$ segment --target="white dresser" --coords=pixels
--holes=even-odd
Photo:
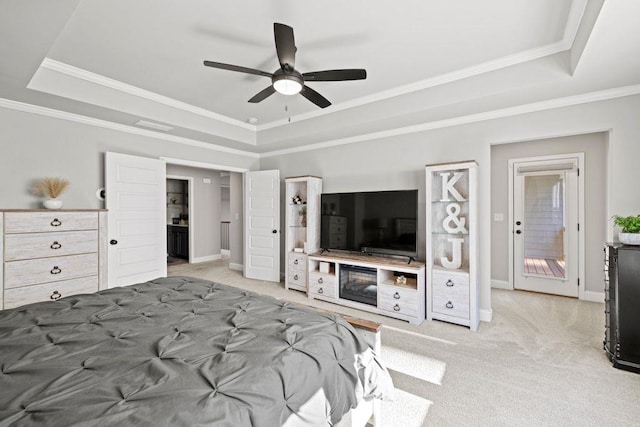
[[[0,229],[3,237],[0,243],[0,254],[2,261],[0,268],[0,308],[6,309],[41,301],[50,301],[74,294],[95,292],[107,287],[107,256],[106,237],[107,212],[102,210],[3,210],[0,213]]]

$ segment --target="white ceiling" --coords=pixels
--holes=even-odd
[[[551,104],[561,99],[615,89],[622,94],[631,94],[640,81],[639,2],[632,0],[461,0],[444,1],[408,0],[393,4],[379,0],[305,2],[290,0],[245,0],[234,2],[213,2],[209,0],[56,0],[4,0],[0,17],[0,38],[8,42],[0,45],[0,97],[25,105],[36,106],[131,127],[139,119],[165,124],[174,128],[166,133],[178,141],[197,141],[229,149],[258,153],[351,138],[543,102]],[[277,93],[256,105],[246,101],[270,84],[270,79],[202,66],[205,59],[274,72],[278,65],[273,38],[274,21],[293,26],[297,45],[296,70],[303,72],[342,68],[366,68],[369,77],[363,81],[308,83],[334,104],[322,110],[299,95],[285,96]],[[247,123],[250,118],[257,118],[257,126]]]

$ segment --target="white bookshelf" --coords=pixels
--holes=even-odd
[[[308,264],[307,254],[317,252],[320,248],[320,199],[322,191],[322,178],[313,176],[285,177],[285,191],[286,195],[285,206],[286,217],[285,222],[285,251],[287,260],[285,266],[285,288],[303,291],[307,292],[307,280]]]
[[[477,330],[479,323],[479,304],[477,230],[477,170],[478,164],[474,161],[430,165],[426,165],[426,262],[427,266],[426,287],[426,308],[428,321],[435,319],[467,326],[473,331]]]

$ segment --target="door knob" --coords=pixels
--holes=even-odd
[[[519,225],[517,226],[521,225],[521,221],[516,221],[516,225]]]
[[[521,234],[521,230],[516,230],[516,234]]]
[[[111,245],[115,245],[119,242],[117,240],[113,239],[111,241],[110,239],[110,243]]]
[[[271,233],[276,234],[277,232],[277,230],[275,229],[271,231],[273,232]]]

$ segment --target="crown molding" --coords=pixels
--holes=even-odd
[[[167,106],[209,118],[245,129],[257,132],[287,125],[293,121],[298,122],[345,110],[446,84],[549,56],[572,49],[587,7],[590,0],[573,0],[570,7],[562,39],[557,42],[509,55],[469,67],[384,91],[338,104],[334,104],[327,108],[302,114],[260,125],[254,125],[226,116],[143,89],[46,57],[41,63],[41,67],[92,83]]]
[[[103,128],[152,138],[221,152],[253,158],[259,158],[260,154],[242,150],[236,149],[177,136],[126,125],[121,124],[77,114],[21,102],[0,98],[0,108],[9,109],[54,118]]]
[[[420,132],[490,120],[559,108],[595,102],[640,94],[640,84],[559,98],[474,114],[397,128],[344,138],[320,142],[303,146],[265,152],[261,154],[261,158],[297,153],[355,143],[411,134]]]
[[[146,90],[79,68],[47,57],[41,62],[41,67],[92,83],[161,104],[222,122],[243,128],[249,130],[256,131],[256,126],[239,120],[235,119],[186,103]]]
[[[343,145],[405,135],[437,129],[508,117],[559,108],[636,95],[640,94],[640,84],[638,84],[539,102],[448,119],[430,122],[338,139],[325,141],[298,147],[259,153],[245,151],[152,131],[67,112],[6,99],[0,97],[0,107],[89,125],[153,138],[206,149],[254,158],[264,158],[316,150]]]

